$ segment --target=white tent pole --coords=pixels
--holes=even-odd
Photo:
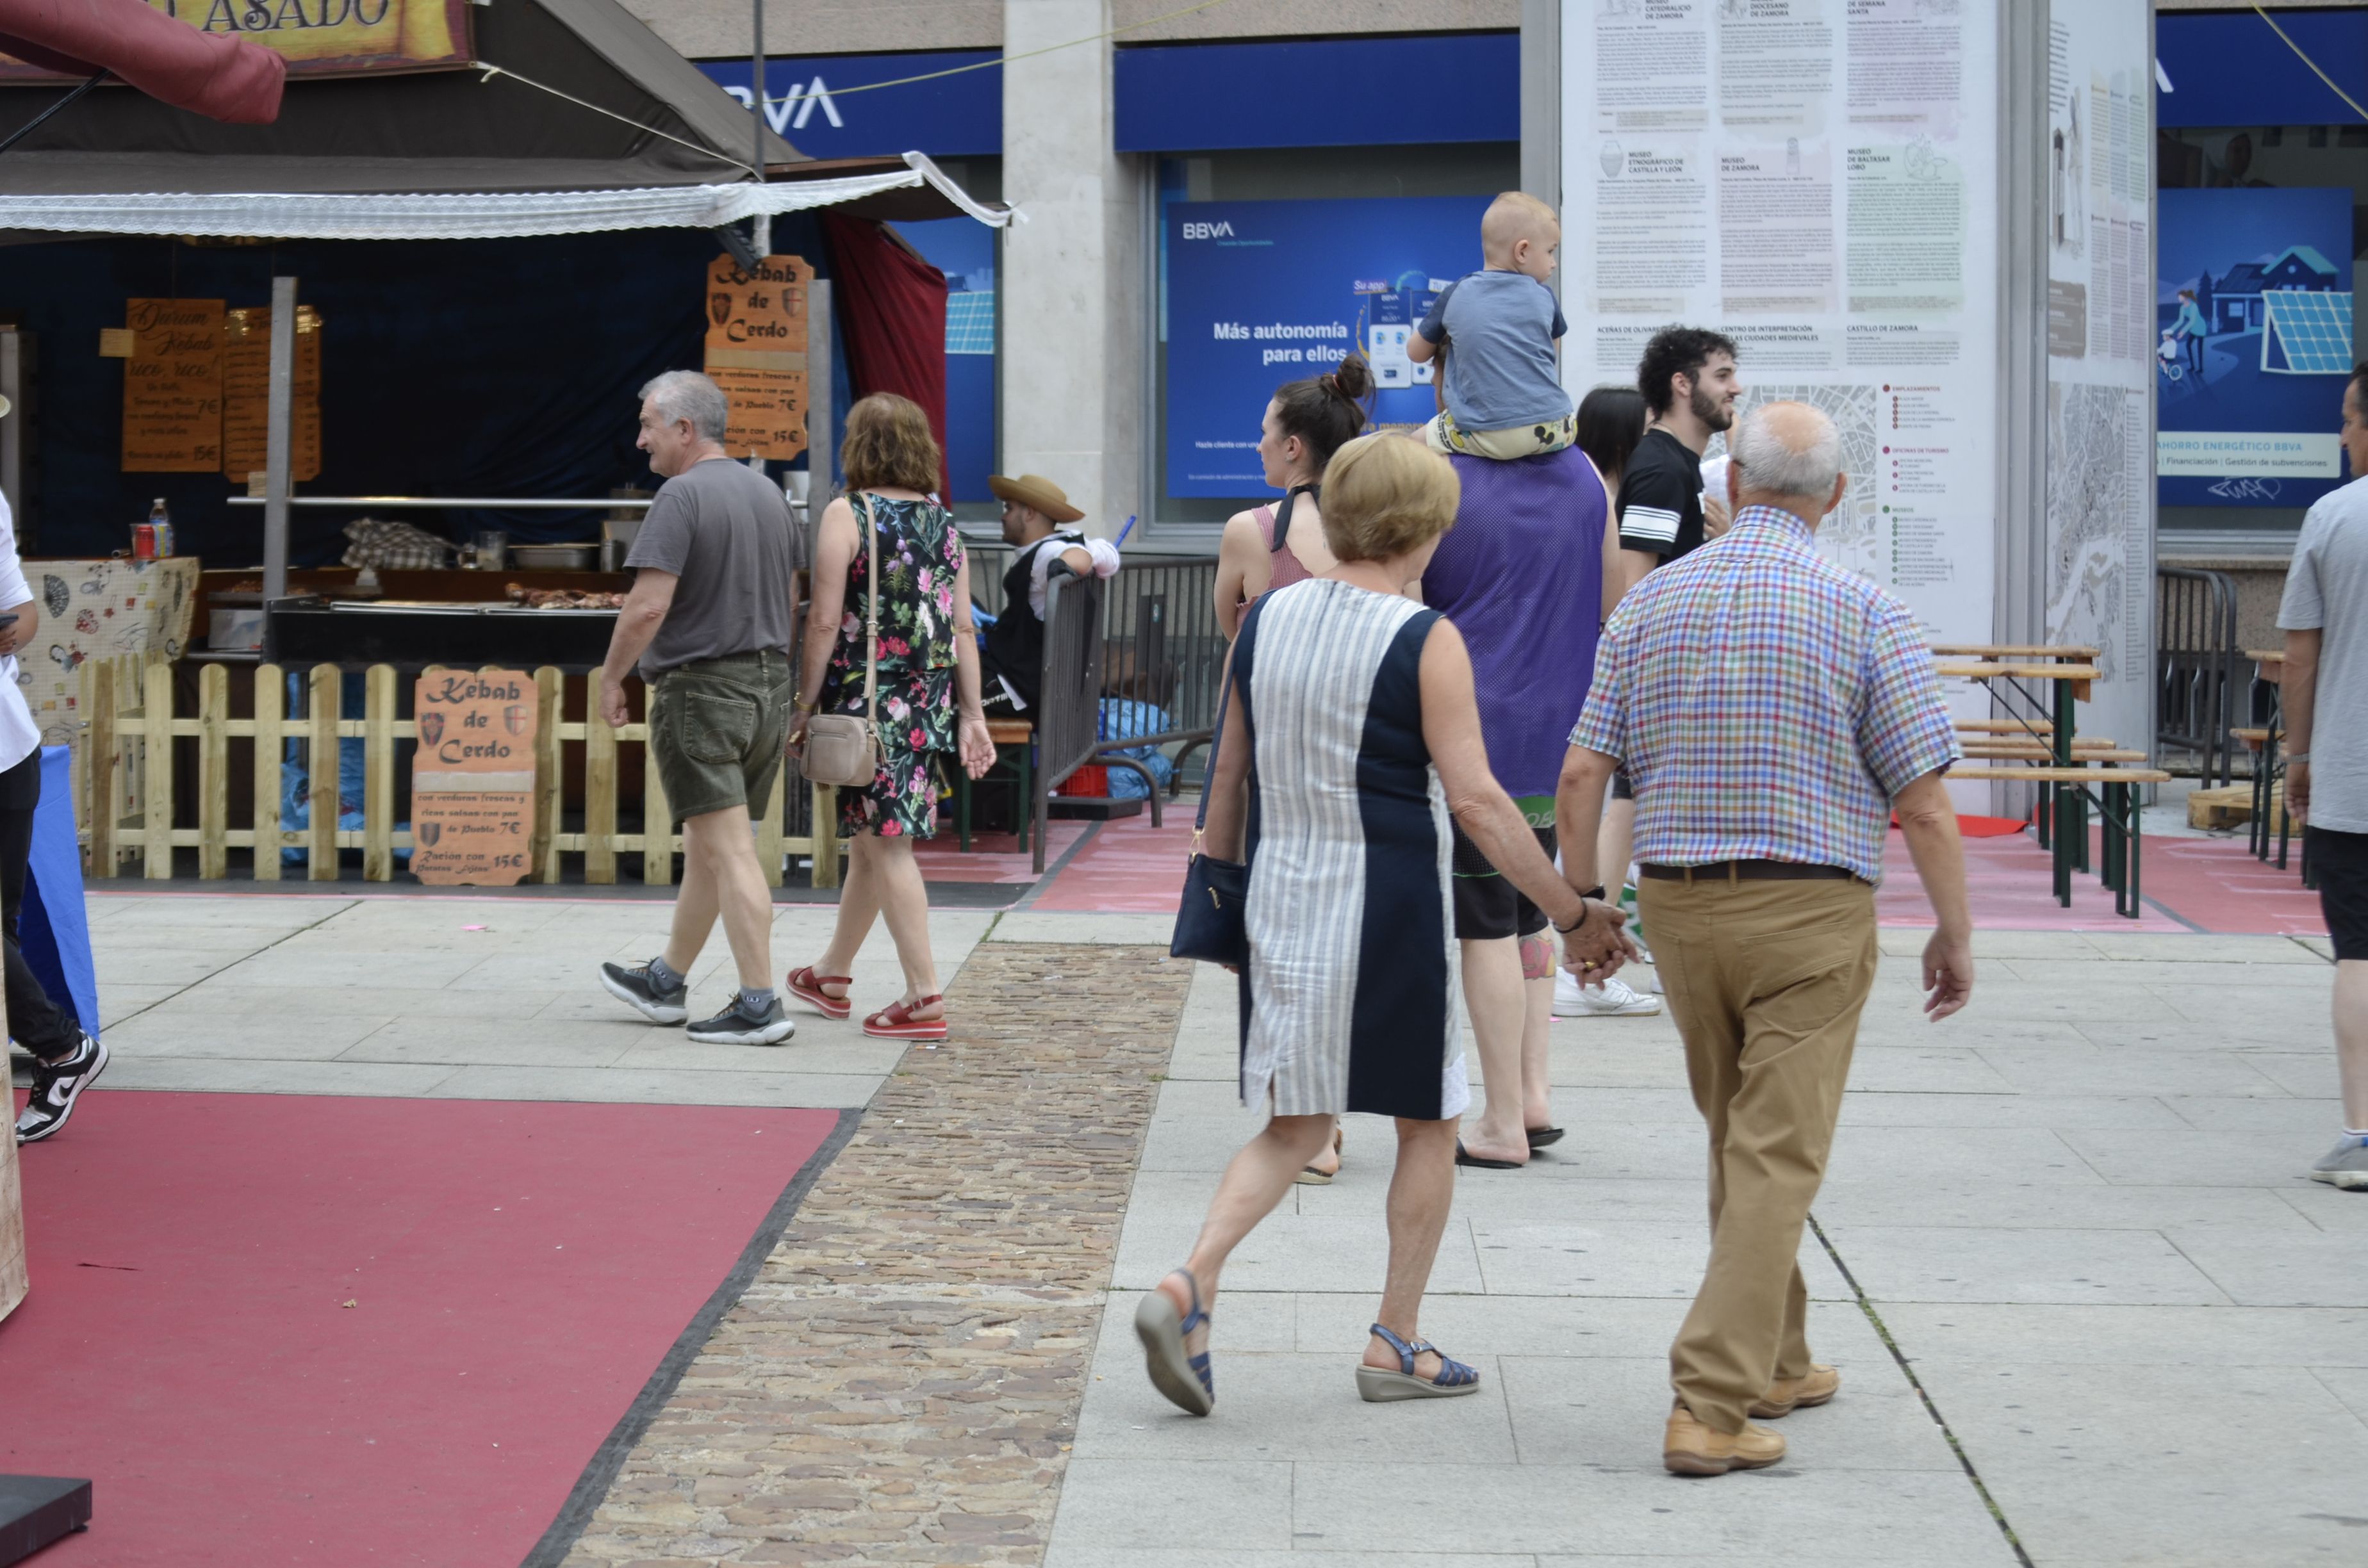
[[[264,590],[266,603],[285,597],[288,591],[289,503],[292,460],[293,379],[296,333],[296,278],[273,278],[268,416],[267,486],[265,495]]]

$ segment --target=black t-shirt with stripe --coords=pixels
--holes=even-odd
[[[1700,458],[1667,429],[1656,427],[1646,431],[1622,476],[1618,492],[1619,534],[1622,548],[1658,554],[1666,562],[1682,556],[1705,542],[1702,501],[1703,487]]]

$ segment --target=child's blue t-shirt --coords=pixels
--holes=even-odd
[[[1573,404],[1558,378],[1554,344],[1567,329],[1553,291],[1543,282],[1523,273],[1490,269],[1470,273],[1440,292],[1417,331],[1431,344],[1448,343],[1446,403],[1457,426],[1467,431],[1502,430],[1560,420],[1573,412]]]

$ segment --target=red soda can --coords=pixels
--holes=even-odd
[[[132,553],[134,561],[143,562],[152,562],[157,558],[157,543],[155,525],[146,522],[136,523],[133,530]]]

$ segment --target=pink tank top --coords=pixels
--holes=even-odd
[[[1275,509],[1269,505],[1257,508],[1255,515],[1269,550],[1271,565],[1271,575],[1268,591],[1273,591],[1310,578],[1314,575],[1286,541],[1277,548]]]

